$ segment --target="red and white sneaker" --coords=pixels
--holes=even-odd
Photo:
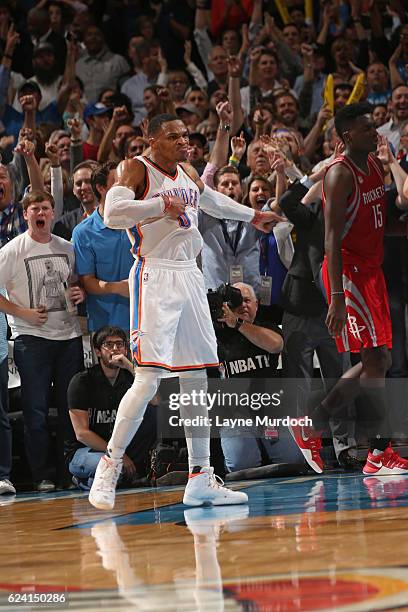
[[[376,475],[382,474],[390,471],[383,467],[382,461],[384,453],[375,456],[369,451],[365,464],[363,468],[363,473],[366,475]]]
[[[408,492],[408,479],[406,475],[388,474],[387,475],[366,477],[362,480],[367,490],[373,507],[384,507],[384,500],[388,501],[387,505],[394,506],[398,505],[399,500],[405,500]]]
[[[363,473],[368,476],[385,475],[408,474],[408,460],[401,458],[389,445],[382,454],[375,456],[370,452],[369,453],[365,465],[363,469]]]
[[[292,436],[310,467],[317,473],[322,473],[324,465],[320,455],[321,443],[321,436],[312,429],[308,427],[303,427],[298,425],[294,426],[290,425],[288,428]]]
[[[408,460],[403,458],[389,445],[384,452],[384,456],[387,461],[382,463],[393,466],[392,469],[399,470],[392,473],[397,474],[408,474]]]

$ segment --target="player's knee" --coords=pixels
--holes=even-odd
[[[379,377],[379,378],[384,377],[389,368],[391,367],[392,361],[390,352],[387,347],[383,346],[365,351],[362,351],[362,360],[363,364],[362,373],[362,377],[368,377],[372,378]]]
[[[156,372],[149,371],[142,368],[138,368],[137,367],[133,384],[129,391],[131,393],[135,396],[135,400],[139,402],[142,400],[147,403],[151,400],[156,393],[158,388],[159,380],[158,376]]]
[[[390,368],[392,361],[391,357],[390,352],[387,347],[379,347],[380,349],[377,354],[378,366],[379,370],[385,375],[389,368]]]
[[[190,393],[198,390],[206,392],[208,388],[206,370],[199,370],[198,371],[194,371],[184,372],[179,375],[180,388],[181,393]]]
[[[385,370],[386,372],[391,368],[392,364],[392,358],[391,351],[389,350],[387,350],[386,358],[385,359],[386,361],[385,366]]]
[[[179,373],[179,376],[180,380],[191,379],[202,379],[206,381],[207,381],[207,374],[205,369],[201,369],[203,370],[194,370],[182,372]]]

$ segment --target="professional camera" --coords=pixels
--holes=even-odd
[[[239,289],[234,287],[227,283],[223,283],[216,290],[208,289],[207,296],[212,320],[215,327],[220,327],[223,325],[217,320],[223,316],[222,306],[226,302],[230,309],[238,308],[242,304],[243,300],[241,292]]]

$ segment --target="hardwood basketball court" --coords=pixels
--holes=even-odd
[[[114,511],[106,513],[91,508],[84,493],[29,494],[0,499],[2,556],[0,562],[0,606],[12,610],[34,609],[34,595],[48,594],[49,601],[43,604],[43,609],[71,609],[216,611],[221,610],[281,611],[286,610],[391,610],[408,608],[408,551],[405,522],[408,518],[408,476],[369,477],[330,474],[263,480],[233,484],[249,493],[249,505],[212,508],[187,508],[181,503],[182,487],[120,491]],[[68,604],[50,600],[53,593],[63,595]],[[14,594],[14,603],[9,603],[9,594]]]

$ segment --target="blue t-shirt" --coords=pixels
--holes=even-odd
[[[391,97],[391,90],[387,90],[383,92],[372,92],[368,95],[367,100],[372,106],[378,105],[381,104],[387,106],[388,102]]]
[[[91,215],[74,228],[72,236],[75,252],[77,271],[79,275],[94,275],[97,279],[105,281],[118,281],[127,279],[134,260],[130,251],[131,245],[125,230],[114,230],[105,226],[97,208]],[[129,299],[116,294],[104,295],[92,295],[87,295],[88,327],[90,331],[94,331],[105,325],[119,326],[125,330],[129,330],[130,320]]]

